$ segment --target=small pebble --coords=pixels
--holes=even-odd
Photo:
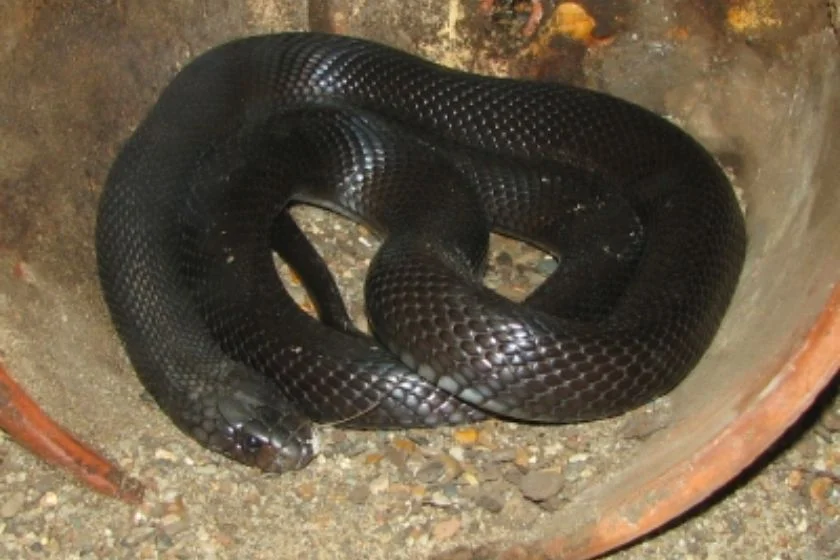
[[[455,536],[460,531],[462,524],[461,520],[458,518],[450,518],[450,519],[439,522],[434,525],[432,529],[432,538],[437,541],[447,540]]]
[[[461,428],[454,430],[453,437],[458,444],[464,446],[471,446],[477,444],[479,440],[479,430],[473,427],[469,427],[465,428]]]
[[[392,443],[393,447],[402,451],[409,454],[414,453],[417,449],[417,444],[409,439],[403,438],[396,438]]]
[[[525,468],[531,465],[533,461],[531,454],[527,450],[523,448],[518,448],[516,451],[514,460],[513,461],[514,464],[520,467]]]
[[[578,453],[571,456],[567,461],[571,464],[586,462],[589,458],[589,454],[585,453]]]
[[[487,429],[483,429],[479,431],[477,444],[484,447],[488,449],[494,449],[496,445],[494,436],[492,431]]]
[[[465,448],[458,446],[454,446],[449,449],[449,455],[454,459],[459,462],[465,462]]]
[[[127,536],[122,540],[122,544],[126,546],[136,546],[153,536],[156,530],[153,526],[139,526],[131,529]]]
[[[358,442],[345,438],[343,439],[334,439],[333,447],[335,454],[342,455],[347,458],[351,458],[356,457],[366,452],[367,448]]]
[[[565,450],[565,446],[560,442],[556,442],[543,446],[542,451],[543,455],[551,457],[556,456],[560,454]]]
[[[513,448],[503,448],[494,451],[489,454],[489,458],[492,462],[499,463],[507,463],[512,462],[516,459],[517,455],[517,449]]]
[[[395,466],[400,469],[405,468],[408,457],[408,453],[402,450],[395,447],[388,447],[385,452],[385,457]]]
[[[479,493],[474,500],[476,505],[481,508],[492,513],[499,513],[504,507],[504,502],[499,495],[485,493]]]
[[[366,503],[371,494],[370,488],[366,485],[360,484],[354,487],[348,494],[348,500],[352,503],[357,505],[361,505]]]
[[[382,453],[377,452],[377,453],[368,454],[365,458],[365,464],[370,465],[376,465],[384,459],[385,455]]]
[[[812,482],[809,488],[809,495],[812,501],[817,505],[823,508],[828,505],[829,496],[835,483],[831,478],[824,476],[819,476]]]
[[[58,502],[58,497],[56,493],[51,491],[44,494],[39,501],[39,505],[42,507],[54,507]]]
[[[166,502],[163,504],[165,509],[164,513],[182,515],[186,512],[186,506],[182,495],[178,494],[168,494],[165,496]]]
[[[539,502],[543,501],[557,494],[562,488],[565,481],[560,473],[552,471],[532,471],[524,475],[519,484],[520,491],[524,497],[532,501]]]
[[[667,415],[652,413],[638,413],[631,416],[625,424],[619,429],[619,433],[622,438],[627,439],[644,440],[648,438],[653,434],[665,428],[668,424],[668,420]]]
[[[434,458],[431,462],[440,464],[443,469],[443,475],[435,480],[429,482],[447,483],[459,477],[464,471],[463,465],[449,453],[441,453]],[[438,469],[438,466],[428,468]]]
[[[564,439],[564,443],[566,447],[570,450],[575,451],[581,451],[589,446],[589,444],[586,439],[585,439],[579,435],[572,435],[569,437]]]
[[[466,470],[462,475],[461,479],[469,485],[472,486],[478,486],[480,482],[479,478],[477,473],[470,470]]]
[[[383,475],[376,478],[371,481],[368,486],[370,493],[374,495],[381,494],[387,491],[390,485],[390,481],[387,476]]]
[[[314,483],[310,482],[306,482],[297,486],[294,491],[297,496],[302,500],[307,501],[311,501],[315,497],[316,493],[316,487]]]
[[[437,491],[432,494],[424,499],[423,503],[436,507],[449,507],[453,505],[453,499],[449,497],[444,493],[440,491]]]
[[[804,476],[802,471],[798,469],[793,469],[788,475],[786,479],[787,486],[793,489],[797,489],[801,487],[804,481]]]
[[[488,482],[501,480],[503,476],[501,469],[496,465],[491,464],[483,467],[478,473],[479,481],[482,482]]]
[[[796,526],[796,530],[801,533],[803,533],[807,532],[808,528],[808,524],[807,520],[803,518],[799,522]]]
[[[554,495],[544,500],[537,502],[538,506],[543,510],[549,512],[553,512],[558,511],[564,500],[558,495]]]
[[[159,448],[154,451],[154,458],[165,462],[174,463],[178,462],[178,458],[176,454],[166,449]]]
[[[513,485],[518,486],[521,482],[525,475],[524,475],[522,471],[517,468],[508,468],[503,474],[503,479],[509,483]]]
[[[440,486],[440,490],[446,495],[451,498],[455,498],[459,496],[463,486],[454,482],[450,482]]]
[[[10,497],[0,508],[0,517],[8,519],[17,515],[22,509],[25,502],[25,495],[21,492],[17,492]]]
[[[820,422],[829,432],[840,432],[840,411],[833,410],[824,414]]]
[[[423,465],[416,473],[416,477],[419,482],[426,484],[432,484],[438,482],[444,475],[446,471],[445,466],[441,460],[432,460]]]

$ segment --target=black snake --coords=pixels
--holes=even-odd
[[[726,177],[710,155],[687,134],[654,113],[613,97],[571,86],[485,77],[454,71],[369,41],[311,33],[290,33],[239,39],[204,53],[180,71],[122,149],[107,178],[98,215],[96,243],[101,284],[112,318],[143,384],[174,423],[205,446],[270,472],[301,468],[315,455],[312,422],[332,422],[354,427],[409,427],[461,423],[492,415],[541,422],[568,422],[617,415],[668,391],[686,375],[710,344],[735,289],[747,244],[742,214]],[[353,329],[325,266],[285,210],[296,201],[317,204],[362,221],[385,240],[370,266],[365,287],[368,318],[382,346]],[[481,277],[490,229],[527,240],[559,257],[558,269],[522,304],[512,303],[482,286]],[[278,277],[271,252],[282,254],[312,290],[322,321],[309,317],[289,298]]]

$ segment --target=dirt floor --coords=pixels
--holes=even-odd
[[[485,544],[479,552],[452,553],[456,558],[492,558],[498,544],[541,538],[539,524],[577,493],[624,464],[643,440],[667,420],[669,398],[621,418],[579,426],[530,427],[494,422],[459,430],[365,433],[323,429],[324,453],[305,471],[279,477],[264,476],[205,451],[175,429],[142,390],[112,330],[96,281],[92,235],[98,194],[115,153],[167,81],[191,57],[229,38],[268,31],[323,29],[365,36],[476,72],[568,80],[622,96],[670,116],[702,141],[731,173],[736,188],[743,190],[765,171],[767,130],[761,124],[809,100],[809,79],[838,80],[838,72],[827,73],[826,58],[839,56],[837,2],[804,1],[781,11],[774,2],[583,1],[593,19],[575,18],[565,34],[523,36],[530,3],[502,2],[490,13],[475,1],[426,2],[324,1],[299,2],[151,1],[12,0],[0,5],[0,359],[53,416],[152,487],[144,505],[131,507],[94,495],[0,437],[0,558],[415,558]],[[782,443],[732,487],[673,527],[615,555],[618,559],[840,558],[840,404],[835,385]],[[323,211],[305,210],[298,214],[341,281],[355,317],[362,318],[360,285],[376,242],[364,231]],[[533,288],[551,267],[541,254],[508,240],[495,241],[487,283],[514,298]],[[748,110],[752,101],[773,115]],[[543,2],[548,15],[555,3]]]

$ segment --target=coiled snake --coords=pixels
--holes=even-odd
[[[201,55],[180,71],[124,146],[108,175],[98,215],[96,244],[101,285],[116,328],[145,387],[179,427],[207,447],[272,472],[304,467],[316,452],[311,423],[336,422],[355,427],[437,426],[477,420],[488,414],[540,422],[570,422],[620,414],[670,390],[694,366],[713,338],[737,283],[746,246],[743,218],[730,185],[713,158],[687,134],[657,115],[625,101],[571,86],[475,76],[447,69],[390,48],[357,39],[311,33],[291,33],[238,39]],[[284,210],[297,201],[322,205],[364,222],[385,241],[368,269],[365,292],[369,321],[382,346],[352,328],[323,263]],[[522,304],[514,304],[481,285],[481,276],[490,229],[527,240],[559,257],[558,269]],[[281,287],[271,252],[285,257],[312,289],[322,321],[307,316]]]

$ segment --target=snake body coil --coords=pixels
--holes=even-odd
[[[144,385],[175,423],[205,446],[271,472],[303,467],[315,453],[310,422],[337,422],[356,427],[432,426],[480,419],[487,413],[545,423],[586,420],[622,413],[670,389],[688,373],[711,342],[735,288],[744,257],[745,233],[742,215],[728,181],[710,155],[685,133],[651,112],[609,96],[568,86],[482,77],[450,70],[383,46],[355,39],[301,32],[248,38],[222,45],[195,59],[177,75],[123,148],[108,176],[99,209],[96,243],[101,284],[117,330]],[[370,267],[365,288],[369,320],[383,347],[352,329],[323,264],[284,210],[296,201],[317,204],[361,220],[385,240]],[[560,257],[558,268],[523,304],[514,304],[483,287],[480,280],[490,229],[526,239]],[[283,255],[312,287],[322,322],[303,313],[283,289],[272,261],[272,250]]]

